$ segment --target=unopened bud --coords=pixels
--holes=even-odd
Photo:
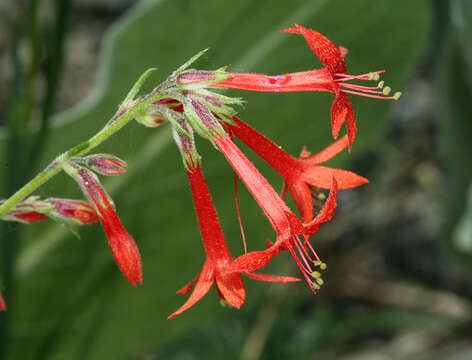
[[[138,123],[147,127],[152,128],[156,127],[162,124],[167,120],[164,114],[159,110],[159,106],[155,105],[150,105],[144,112],[136,116],[135,118]]]
[[[98,222],[100,219],[93,206],[86,202],[82,201],[66,199],[56,198],[49,198],[44,201],[53,205],[55,207],[48,214],[51,215],[62,220],[79,224],[90,224]]]
[[[109,176],[118,175],[125,173],[127,168],[127,164],[122,160],[112,155],[106,154],[94,154],[83,158],[79,161],[94,171],[100,174]]]

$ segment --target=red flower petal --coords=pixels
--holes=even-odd
[[[313,204],[313,200],[311,195],[311,191],[309,187],[306,183],[301,181],[296,182],[288,185],[289,190],[294,201],[300,213],[301,218],[304,223],[310,222],[313,218],[313,213],[314,209]]]
[[[348,139],[346,134],[343,137],[327,147],[321,151],[314,155],[310,155],[305,148],[302,150],[302,154],[300,156],[301,159],[310,163],[311,164],[319,164],[328,161],[342,151],[348,144]]]
[[[192,293],[185,303],[176,311],[166,319],[170,319],[175,316],[180,314],[191,307],[207,294],[211,287],[214,281],[214,273],[213,268],[210,262],[206,261],[198,277],[194,288]]]
[[[315,232],[319,229],[319,225],[326,222],[330,221],[334,215],[336,211],[337,205],[336,200],[338,188],[336,179],[333,176],[332,180],[332,184],[331,188],[330,193],[323,207],[313,221],[305,226],[307,234],[311,234]]]
[[[335,139],[338,137],[340,129],[345,120],[346,120],[347,133],[349,142],[349,148],[351,148],[357,130],[355,122],[355,117],[351,102],[346,95],[342,92],[338,92],[335,99],[332,104],[331,110],[331,114],[332,134]]]
[[[369,182],[367,179],[352,172],[347,170],[337,169],[318,165],[316,166],[307,167],[307,168],[303,174],[302,179],[308,183],[316,187],[324,189],[330,189],[332,184],[332,179],[334,175],[338,184],[338,189],[347,189],[356,187],[364,184]]]
[[[231,273],[246,272],[250,272],[261,268],[266,266],[274,255],[275,254],[272,248],[266,250],[260,251],[255,251],[242,255],[235,259],[229,264],[224,268],[224,273],[228,274]]]
[[[232,306],[239,309],[244,303],[246,294],[243,282],[240,275],[237,273],[233,273],[235,274],[219,275],[216,276],[216,282],[217,288],[221,298],[228,302]]]
[[[314,30],[305,28],[297,24],[296,23],[294,28],[290,28],[280,31],[282,32],[299,34],[305,37],[307,43],[315,54],[325,66],[329,69],[332,74],[341,73],[347,73],[344,57],[347,53],[347,49],[343,48],[341,50],[333,44],[330,40],[320,33]]]

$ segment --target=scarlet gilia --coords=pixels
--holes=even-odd
[[[322,91],[332,92],[336,96],[331,107],[331,116],[332,134],[335,139],[338,137],[341,126],[346,121],[349,148],[351,148],[357,131],[354,112],[350,101],[346,94],[352,94],[370,98],[390,100],[398,100],[402,92],[397,92],[390,96],[391,88],[385,85],[385,81],[380,81],[374,86],[368,86],[351,83],[356,80],[365,81],[379,81],[379,75],[385,71],[381,70],[358,75],[348,74],[345,61],[348,50],[341,45],[338,49],[328,38],[316,31],[296,24],[293,28],[282,30],[282,32],[298,34],[302,35],[311,49],[325,67],[319,69],[273,76],[263,74],[245,73],[230,73],[227,79],[211,86],[217,87],[232,88],[256,91],[275,92]]]
[[[80,161],[76,159],[72,159],[62,167],[78,184],[84,194],[90,203],[93,204],[108,239],[109,247],[118,266],[125,276],[134,287],[142,283],[142,268],[141,257],[137,246],[133,239],[125,230],[116,212],[114,203],[101,184],[97,176],[89,170],[79,165]]]

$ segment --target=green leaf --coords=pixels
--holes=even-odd
[[[80,228],[81,240],[76,240],[54,222],[27,227],[20,254],[16,262],[17,284],[15,303],[9,305],[12,317],[11,352],[2,358],[93,359],[122,358],[145,349],[153,349],[201,326],[230,319],[235,320],[256,302],[266,284],[247,282],[248,292],[247,304],[239,311],[220,308],[215,289],[189,311],[170,321],[164,319],[186,301],[186,296],[176,295],[175,291],[198,274],[204,261],[204,253],[183,166],[168,128],[146,129],[132,123],[98,150],[124,158],[129,164],[128,174],[103,182],[113,197],[123,223],[140,248],[144,265],[144,285],[136,289],[129,285],[114,263],[99,225]],[[383,77],[393,89],[399,89],[413,69],[423,49],[429,22],[429,1],[406,2],[400,6],[393,0],[374,2],[367,0],[351,1],[347,10],[345,0],[312,0],[231,1],[224,4],[217,0],[142,1],[112,28],[104,43],[97,87],[83,103],[55,119],[53,132],[41,162],[44,166],[56,155],[90,137],[110,119],[131,86],[145,69],[157,66],[161,71],[142,87],[146,92],[162,81],[191,56],[203,48],[212,48],[196,63],[199,69],[212,69],[231,64],[230,71],[276,74],[312,69],[321,66],[300,36],[278,32],[296,22],[323,32],[337,44],[350,49],[347,60],[350,73],[363,73],[384,68],[389,71]],[[233,90],[230,95],[241,96],[249,103],[239,116],[294,154],[298,154],[304,144],[315,153],[331,142],[329,112],[333,96],[327,93],[294,93],[284,94],[250,93]],[[233,255],[241,254],[242,246],[234,203],[232,171],[223,158],[204,140],[197,144],[203,157],[203,167]],[[387,102],[352,98],[360,129],[352,153],[379,145],[391,104]],[[264,248],[265,239],[273,236],[273,232],[254,202],[242,190],[240,202],[250,250]],[[80,191],[66,176],[59,176],[38,191],[43,196],[80,198]],[[268,177],[278,189],[280,182],[270,171]],[[301,285],[290,285],[298,291],[309,291]],[[266,173],[267,168],[257,159],[256,164]],[[342,157],[347,168],[347,154]]]

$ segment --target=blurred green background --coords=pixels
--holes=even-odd
[[[96,150],[117,155],[129,162],[129,174],[104,180],[125,226],[140,247],[144,265],[144,284],[135,290],[122,276],[111,257],[100,225],[79,228],[80,240],[60,225],[52,222],[30,226],[7,223],[1,224],[1,286],[10,310],[0,314],[0,359],[186,359],[472,359],[471,289],[472,229],[471,144],[472,126],[469,113],[472,79],[472,3],[467,0],[432,1],[356,0],[236,0],[229,2],[214,0],[72,0],[7,0],[0,3],[0,178],[1,198],[6,198],[59,153],[96,133],[113,114],[137,77],[149,67],[158,67],[144,90],[150,90],[200,49],[211,48],[195,66],[207,70],[230,64],[233,71],[277,74],[310,69],[321,66],[301,37],[277,32],[296,22],[319,31],[350,50],[346,61],[351,74],[386,69],[383,79],[395,90],[401,89],[405,95],[396,103],[351,97],[360,128],[351,155],[343,154],[329,165],[350,169],[370,179],[370,185],[340,193],[337,216],[311,239],[328,266],[322,290],[315,297],[305,284],[269,284],[246,280],[247,301],[240,311],[221,307],[215,290],[184,314],[167,322],[165,318],[187,300],[174,292],[201,271],[204,254],[185,173],[168,127],[147,130],[133,123]],[[239,116],[296,156],[304,144],[315,153],[331,142],[329,116],[332,95],[323,93],[268,94],[230,91],[248,101]],[[236,215],[232,171],[220,154],[204,141],[198,141],[204,168],[233,256],[242,253],[242,242]],[[240,201],[249,250],[261,249],[273,232],[254,201],[241,186]],[[40,196],[80,198],[82,193],[63,173],[37,191]],[[284,254],[264,271],[277,274],[298,275],[298,270],[288,254]],[[248,150],[248,155],[277,188],[282,187],[280,178]]]

